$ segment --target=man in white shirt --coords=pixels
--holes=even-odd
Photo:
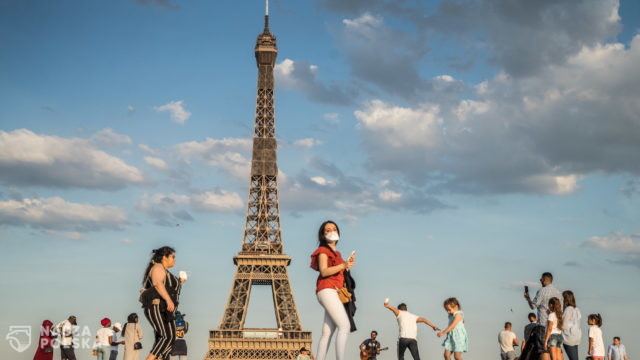
[[[118,345],[124,345],[124,341],[122,341],[118,342],[118,332],[120,332],[122,327],[120,323],[116,322],[117,323],[114,323],[112,328],[113,332],[112,336],[109,360],[115,360],[117,359],[118,351]]]
[[[553,284],[553,274],[546,272],[541,275],[540,281],[542,288],[538,290],[533,300],[530,299],[528,291],[524,293],[524,296],[532,310],[536,308],[537,312],[538,323],[543,326],[547,327],[548,311],[548,303],[551,298],[555,297],[559,299],[562,306],[562,300],[563,298],[561,293]]]
[[[512,332],[512,325],[510,322],[506,322],[504,326],[504,330],[499,333],[498,340],[501,350],[501,360],[514,360],[516,357],[514,346],[518,346],[519,344],[515,333]]]
[[[420,360],[417,342],[417,323],[420,322],[424,323],[429,326],[435,331],[441,330],[425,318],[423,318],[408,312],[406,304],[402,303],[398,305],[398,308],[393,307],[388,302],[384,302],[384,307],[392,311],[396,317],[399,328],[398,353],[398,360],[404,360],[404,354],[407,348],[408,348],[414,360]]]
[[[63,321],[56,325],[55,329],[58,334],[59,338],[60,347],[61,355],[61,360],[76,360],[73,341],[73,337],[75,329],[74,327],[77,326],[77,320],[76,316],[70,315],[67,320]]]
[[[626,350],[625,346],[621,342],[621,338],[616,336],[613,340],[613,344],[609,345],[607,353],[608,357],[608,360],[629,360]]]

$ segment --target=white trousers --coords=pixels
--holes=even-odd
[[[336,360],[344,360],[344,356],[347,340],[350,330],[350,322],[346,311],[342,302],[341,302],[335,289],[323,289],[317,293],[317,297],[318,301],[325,310],[325,314],[321,337],[319,341],[316,360],[325,360],[330,344],[332,337],[337,328],[336,345]]]

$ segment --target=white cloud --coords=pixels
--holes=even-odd
[[[323,116],[324,120],[329,123],[332,124],[337,124],[341,121],[338,113],[325,113]]]
[[[133,243],[133,240],[129,238],[122,238],[118,241],[122,242],[120,243],[129,244]]]
[[[67,239],[74,240],[84,240],[85,238],[81,233],[73,231],[69,232],[64,232],[52,230],[46,230],[44,233],[50,236]]]
[[[164,194],[160,193],[151,195],[145,193],[136,205],[136,209],[154,218],[157,225],[166,226],[173,226],[177,223],[194,220],[189,211],[204,212],[227,213],[239,211],[243,208],[244,203],[240,196],[235,192],[218,189],[219,190],[201,191],[194,191],[188,194],[178,194],[174,193]]]
[[[152,155],[153,156],[157,155],[158,152],[147,145],[143,144],[139,144],[138,147],[139,149],[148,155]]]
[[[607,252],[618,254],[619,258],[616,260],[609,260],[609,262],[621,265],[632,265],[640,268],[640,233],[626,235],[621,232],[613,232],[605,236],[593,236],[582,243],[583,247],[600,249]]]
[[[54,230],[71,230],[72,232],[66,233],[66,237],[77,237],[74,232],[94,231],[107,229],[114,230],[121,230],[128,222],[126,212],[120,208],[115,206],[96,205],[68,202],[58,196],[50,198],[38,198],[15,200],[0,201],[0,224],[7,224],[17,226],[26,226]]]
[[[191,116],[191,112],[188,111],[183,107],[184,101],[182,100],[178,101],[173,101],[161,106],[154,107],[155,112],[161,112],[168,111],[170,114],[172,122],[182,125],[184,125]]]
[[[583,245],[587,247],[591,247],[603,249],[615,253],[633,255],[631,254],[640,255],[640,233],[625,235],[620,232],[615,232],[608,235],[600,237],[598,236],[594,236],[588,239]]]
[[[379,139],[386,145],[395,148],[416,146],[428,148],[438,145],[440,138],[440,126],[442,122],[440,115],[440,110],[438,106],[426,106],[416,109],[391,105],[379,100],[373,100],[365,104],[365,109],[356,111],[354,115],[360,122],[362,130],[376,134],[384,135]]]
[[[315,176],[317,177],[310,177],[310,180],[319,185],[323,186],[334,185],[334,183],[330,181],[325,178],[320,176]]]
[[[502,73],[476,87],[474,98],[400,106],[376,100],[365,103],[355,114],[369,159],[368,166],[372,171],[402,175],[405,180],[416,186],[428,186],[430,190],[469,193],[510,193],[517,192],[562,195],[578,192],[580,179],[593,174],[640,174],[640,164],[636,161],[640,148],[640,123],[636,120],[640,109],[640,72],[636,71],[640,58],[640,36],[635,36],[629,47],[619,44],[601,44],[584,48],[564,64],[548,65],[536,77],[516,78]]]
[[[366,12],[357,18],[351,19],[343,19],[343,23],[349,31],[354,31],[359,33],[373,40],[376,34],[375,30],[382,25],[383,22],[381,17],[372,15]]]
[[[385,201],[396,201],[402,198],[404,194],[387,189],[383,191],[378,195],[378,196],[380,200]]]
[[[242,209],[244,205],[243,201],[237,193],[223,190],[218,190],[216,191],[209,191],[193,194],[191,197],[191,205],[195,210],[211,212],[234,212]]]
[[[276,64],[274,68],[274,72],[275,74],[281,82],[280,86],[281,85],[287,87],[291,87],[295,85],[295,79],[291,78],[294,70],[294,61],[290,59],[286,58],[281,62]]]
[[[55,136],[36,134],[26,129],[19,129],[11,132],[0,131],[0,178],[3,182],[19,186],[74,187],[106,189],[111,190],[125,187],[130,184],[140,184],[146,181],[143,174],[136,168],[127,164],[122,160],[94,147],[89,140],[78,138],[63,138]]]
[[[249,158],[252,146],[252,140],[248,139],[233,138],[215,139],[208,138],[204,141],[200,142],[195,141],[178,144],[176,148],[181,157],[187,161],[189,161],[194,158],[199,159],[210,165],[215,167],[233,176],[238,179],[246,180],[249,175],[251,163]]]
[[[317,139],[311,138],[304,138],[298,140],[294,142],[294,145],[297,146],[307,148],[311,148],[315,146],[321,145],[323,142]]]
[[[333,164],[317,158],[310,158],[310,166],[322,175],[309,176],[306,172],[288,178],[280,183],[282,209],[296,213],[304,211],[318,211],[322,210],[335,212],[336,216],[359,215],[385,209],[404,210],[425,213],[448,206],[422,192],[410,191],[403,193],[386,189],[379,190],[377,186],[362,178],[345,174]],[[391,183],[387,181],[382,186],[386,186]]]
[[[355,96],[353,90],[346,86],[333,83],[327,86],[318,79],[319,68],[315,65],[311,65],[304,61],[294,61],[288,58],[275,65],[274,72],[276,83],[281,87],[295,89],[301,92],[308,100],[316,102],[339,105],[347,105],[352,103]]]
[[[112,129],[106,128],[97,132],[91,136],[91,141],[96,144],[105,146],[109,146],[130,145],[132,142],[131,138],[128,136],[115,133]]]
[[[144,159],[145,162],[155,168],[159,170],[166,170],[169,168],[167,164],[163,159],[155,157],[149,156],[145,156]]]

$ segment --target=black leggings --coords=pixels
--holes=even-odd
[[[176,336],[175,322],[173,320],[169,321],[165,320],[158,304],[154,304],[144,310],[145,315],[154,330],[155,340],[150,352],[154,356],[159,359],[163,359],[169,355],[172,349]]]
[[[399,338],[398,343],[398,360],[404,360],[404,354],[407,348],[408,348],[414,360],[420,360],[418,349],[417,340],[408,338]]]

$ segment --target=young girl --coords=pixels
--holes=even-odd
[[[461,306],[456,298],[452,297],[445,300],[443,306],[448,314],[449,324],[447,328],[436,335],[439,337],[446,335],[443,345],[445,349],[444,354],[444,359],[449,360],[453,352],[455,360],[462,360],[462,352],[467,352],[468,348],[468,339],[466,330],[464,326],[464,313],[460,310]]]
[[[600,328],[602,324],[602,318],[600,314],[591,314],[588,316],[589,334],[588,332],[589,340],[589,347],[588,354],[591,359],[604,359],[605,354],[604,341],[603,343],[602,331]]]
[[[562,349],[563,339],[562,335],[563,321],[562,305],[557,297],[552,297],[548,303],[548,320],[546,326],[546,331],[544,345],[545,343],[545,350],[549,350],[552,360],[562,360]],[[546,353],[544,358],[548,359],[548,355]]]

